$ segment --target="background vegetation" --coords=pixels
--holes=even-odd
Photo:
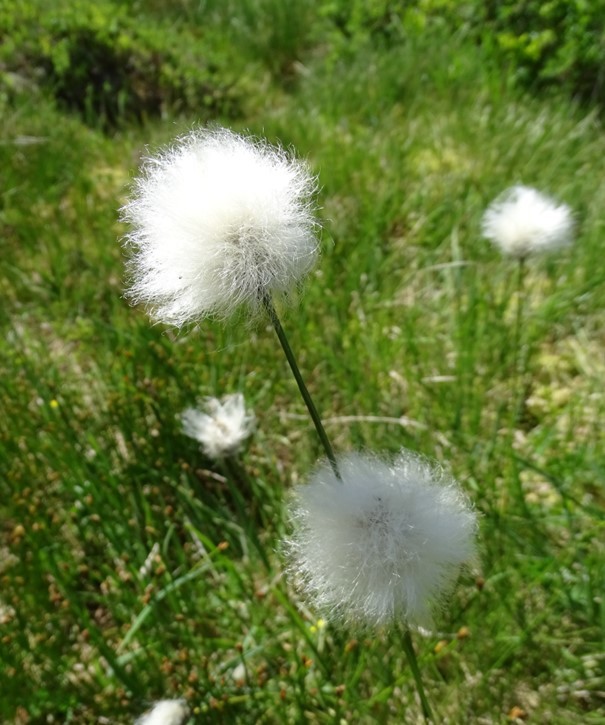
[[[482,513],[480,565],[461,581],[435,632],[416,640],[430,696],[443,722],[597,723],[605,720],[604,487],[605,270],[602,251],[605,222],[602,2],[483,1],[227,0],[75,3],[1,0],[0,5],[0,237],[2,248],[0,287],[0,720],[9,723],[128,723],[158,697],[186,697],[198,722],[417,722],[421,716],[397,631],[372,635],[340,629],[307,609],[283,574],[277,546],[286,528],[282,503],[290,485],[305,478],[320,452],[270,328],[209,324],[180,333],[151,326],[143,311],[130,309],[122,297],[124,282],[117,213],[141,156],[198,123],[213,121],[293,145],[319,175],[324,256],[285,324],[337,450],[361,447],[394,452],[405,445],[449,464]],[[521,180],[572,205],[578,220],[578,242],[566,253],[530,264],[522,332],[523,375],[517,374],[515,268],[478,236],[485,205],[506,187]],[[178,413],[198,398],[243,390],[258,419],[258,430],[241,462],[248,476],[215,468],[179,430]]]

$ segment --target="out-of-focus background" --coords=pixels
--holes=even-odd
[[[178,333],[155,325],[122,298],[126,282],[118,212],[141,158],[196,126],[215,122],[292,147],[318,173],[323,256],[284,323],[336,450],[367,449],[396,453],[403,445],[437,459],[453,471],[481,513],[480,563],[463,576],[433,631],[415,639],[427,689],[442,723],[599,723],[605,718],[604,496],[605,328],[604,214],[605,5],[601,0],[409,0],[163,0],[0,1],[0,721],[8,723],[128,723],[159,697],[186,697],[195,722],[419,723],[422,716],[397,632],[365,633],[336,626],[305,605],[284,571],[278,543],[288,528],[283,506],[290,486],[305,479],[321,453],[271,328],[208,322]],[[528,265],[523,289],[516,268],[480,236],[480,218],[492,198],[519,181],[571,205],[577,222],[574,246]],[[217,468],[180,429],[179,413],[205,396],[241,391],[257,414],[258,430],[240,461],[245,477]]]

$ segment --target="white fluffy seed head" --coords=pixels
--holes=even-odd
[[[199,442],[205,454],[210,458],[216,460],[235,455],[241,448],[246,439],[252,434],[255,424],[255,415],[246,409],[244,397],[241,393],[225,396],[222,401],[215,398],[206,398],[205,403],[205,412],[192,408],[186,410],[180,415],[184,433]]]
[[[292,509],[294,532],[285,548],[291,558],[290,572],[299,578],[305,591],[319,608],[351,622],[381,627],[400,620],[410,627],[430,627],[434,609],[453,586],[462,565],[474,559],[477,517],[457,483],[439,467],[408,451],[403,451],[394,462],[388,463],[375,457],[354,453],[342,457],[337,461],[343,481],[338,480],[329,465],[320,466],[309,483],[296,489]]]
[[[226,129],[205,129],[192,132],[159,156],[147,159],[135,184],[132,198],[122,209],[122,219],[132,226],[125,242],[131,251],[130,268],[132,279],[129,295],[133,301],[146,303],[154,320],[177,326],[211,315],[226,317],[243,304],[257,312],[264,294],[286,295],[312,267],[319,253],[311,198],[317,183],[305,165],[280,148],[236,134]]]
[[[189,708],[184,700],[178,699],[176,700],[164,700],[156,702],[153,707],[149,712],[137,719],[135,725],[181,725],[189,715]]]
[[[482,219],[482,234],[499,248],[504,255],[523,259],[529,255],[557,250],[571,244],[574,225],[571,210],[567,205],[557,203],[533,188],[517,185],[507,190],[488,207]]]

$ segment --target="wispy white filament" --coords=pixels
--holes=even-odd
[[[135,725],[181,725],[189,715],[189,709],[185,701],[179,699],[177,700],[164,700],[156,702],[153,707],[149,712],[137,719]]]
[[[160,553],[160,547],[158,542],[155,542],[141,567],[139,569],[139,577],[143,579],[147,578],[151,573],[156,559]]]
[[[130,261],[132,283],[129,294],[133,301],[146,303],[154,319],[177,326],[211,315],[228,316],[244,303],[253,311],[260,309],[263,294],[285,295],[310,269],[316,260],[318,249],[311,199],[316,183],[306,166],[282,149],[222,129],[196,130],[176,142],[174,146],[158,156],[147,159],[135,184],[132,199],[122,208],[122,217],[133,228],[126,240],[132,254]]]
[[[206,398],[204,411],[191,408],[184,411],[181,416],[184,433],[199,442],[205,454],[212,459],[221,459],[236,454],[241,448],[246,439],[253,433],[255,422],[255,417],[253,413],[246,410],[244,396],[240,393],[227,396],[221,401],[215,398]]]
[[[307,484],[296,489],[292,513],[295,532],[285,546],[292,558],[291,571],[300,577],[306,591],[319,607],[347,620],[378,626],[399,620],[412,627],[428,627],[432,621],[432,612],[457,579],[461,566],[474,557],[477,519],[465,496],[455,481],[437,466],[410,452],[403,451],[393,463],[357,453],[346,455],[337,461],[343,481],[338,480],[329,465],[322,466]]]
[[[567,205],[557,203],[533,188],[517,185],[507,190],[488,207],[482,219],[482,234],[500,249],[503,254],[518,258],[524,258],[529,255],[557,250],[571,243],[574,225],[571,210]]]

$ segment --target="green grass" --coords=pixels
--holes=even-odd
[[[561,99],[536,100],[518,93],[478,49],[455,37],[423,37],[392,48],[362,43],[341,59],[313,32],[299,42],[283,17],[279,58],[241,40],[237,64],[252,55],[268,73],[245,100],[246,115],[232,125],[296,147],[319,175],[324,254],[295,308],[282,319],[335,448],[395,452],[404,445],[450,465],[481,513],[480,564],[461,579],[433,634],[415,638],[427,690],[442,723],[505,722],[515,706],[533,723],[598,723],[605,719],[604,482],[605,273],[602,262],[605,133],[597,115]],[[192,114],[120,129],[110,136],[57,109],[45,93],[2,96],[0,232],[2,238],[0,390],[0,721],[28,722],[128,723],[156,698],[186,696],[197,722],[421,722],[421,713],[398,631],[366,635],[319,621],[284,575],[278,544],[287,526],[283,504],[291,484],[304,480],[322,453],[270,326],[204,324],[179,334],[151,325],[143,310],[130,308],[122,296],[125,283],[117,212],[146,144],[154,150],[197,121]],[[515,265],[502,259],[479,235],[480,214],[495,195],[517,181],[539,187],[573,206],[579,223],[574,248],[529,265],[522,336],[526,364],[521,415],[516,415]],[[180,432],[177,415],[198,398],[240,391],[257,414],[258,429],[237,470],[219,470]],[[149,575],[138,573],[156,543],[159,548]],[[219,46],[226,19],[214,26]]]

